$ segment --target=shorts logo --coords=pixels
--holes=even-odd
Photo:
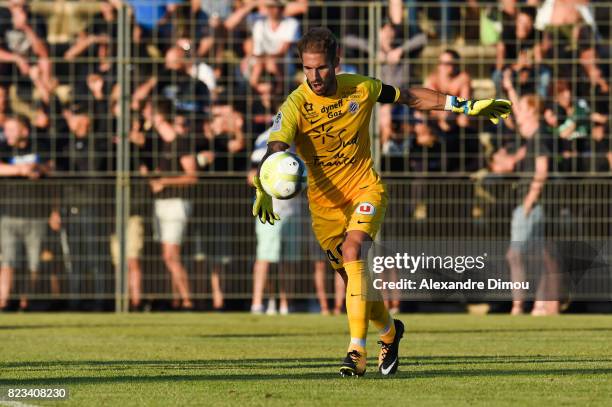
[[[357,205],[356,213],[364,215],[374,215],[376,210],[376,209],[372,204],[367,202],[364,202]]]
[[[275,116],[273,120],[272,131],[278,131],[281,129],[282,125],[282,121],[283,115],[282,117],[282,112],[278,112],[276,116]]]
[[[348,111],[353,114],[356,114],[359,109],[359,103],[351,100],[349,104]]]

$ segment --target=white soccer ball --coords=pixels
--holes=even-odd
[[[285,151],[274,153],[267,157],[260,168],[260,177],[261,183],[265,191],[273,197],[281,200],[293,198],[303,189],[306,181],[305,170],[305,166],[301,159],[290,152]]]

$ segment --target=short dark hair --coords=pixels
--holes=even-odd
[[[337,57],[338,43],[333,33],[328,29],[324,27],[313,27],[298,41],[297,46],[299,55],[301,58],[304,52],[319,53],[325,54],[328,60],[332,61]]]

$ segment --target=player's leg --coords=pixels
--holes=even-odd
[[[348,230],[342,246],[343,265],[347,276],[346,301],[346,307],[349,324],[350,340],[347,358],[340,371],[346,375],[353,373],[359,375],[365,373],[366,342],[372,302],[368,301],[367,284],[367,277],[365,269],[365,264],[361,257],[361,253],[363,246],[371,244],[371,238],[367,233],[357,230]],[[356,369],[352,367],[356,364]],[[363,363],[363,369],[360,368]]]
[[[387,204],[387,196],[382,186],[376,185],[367,190],[356,199],[350,213],[350,220],[348,225],[347,240],[358,231],[369,238],[362,240],[360,251],[356,253],[349,249],[344,258],[344,265],[349,277],[349,284],[355,283],[359,274],[361,283],[369,285],[362,287],[362,292],[367,296],[363,299],[367,301],[368,317],[379,331],[381,350],[379,354],[378,369],[384,375],[392,374],[396,372],[399,365],[398,350],[400,341],[403,335],[404,327],[401,321],[393,319],[384,303],[380,292],[372,290],[366,273],[364,261],[359,260],[352,263],[348,261],[353,255],[361,256],[362,250],[368,248],[363,246],[363,242],[371,242],[379,231],[385,215]],[[347,290],[347,296],[353,291]],[[349,299],[347,297],[347,313]],[[356,301],[353,307],[357,305]]]
[[[310,207],[312,218],[313,231],[322,248],[325,252],[334,270],[347,276],[349,272],[344,273],[343,262],[343,243],[345,239],[345,226],[347,222],[346,212],[341,208],[333,208],[321,207],[311,202]],[[342,376],[360,376],[364,374],[366,369],[366,357],[365,346],[361,346],[365,341],[364,325],[367,332],[367,311],[364,306],[363,309],[355,309],[358,314],[350,315],[349,310],[349,289],[353,288],[359,291],[358,297],[361,301],[361,292],[359,284],[355,283],[356,287],[349,287],[347,286],[347,312],[349,319],[349,326],[352,338],[356,337],[355,342],[351,341],[346,357],[342,363],[340,370]],[[357,323],[351,324],[352,316]],[[354,252],[353,248],[348,250]]]
[[[335,278],[335,289],[334,300],[335,304],[334,309],[334,315],[341,315],[345,301],[346,285],[346,274],[342,268],[343,274],[336,273]]]

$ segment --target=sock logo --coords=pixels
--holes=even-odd
[[[376,209],[373,204],[366,202],[364,202],[357,205],[356,213],[366,215],[374,215]]]

